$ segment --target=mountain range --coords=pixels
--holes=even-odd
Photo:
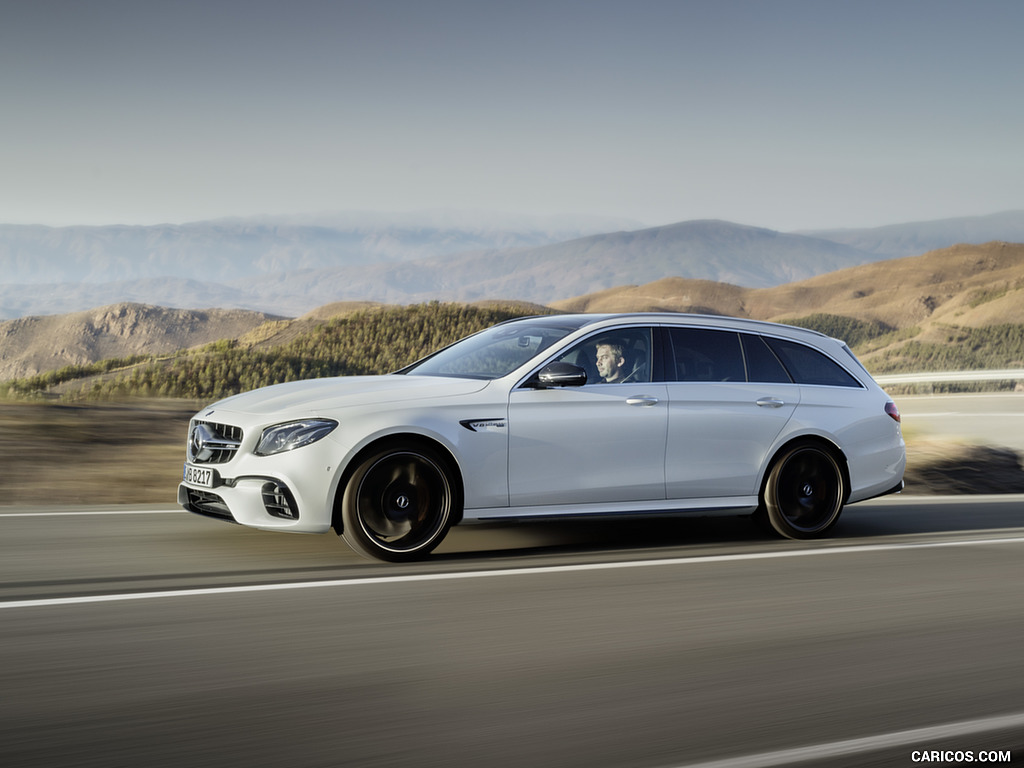
[[[951,218],[935,221],[900,224],[864,229],[839,229],[806,231],[802,233],[807,235],[841,243],[860,250],[890,258],[918,255],[960,243],[977,244],[993,241],[1000,241],[1018,243],[1024,242],[1024,211],[1008,211],[985,216]]]
[[[627,285],[550,303],[553,309],[569,312],[610,312],[655,311],[696,312],[793,322],[816,315],[838,316],[871,326],[880,338],[871,348],[858,350],[869,370],[908,344],[950,346],[950,337],[971,329],[986,329],[1007,337],[1007,328],[1024,329],[1024,245],[995,242],[981,245],[959,245],[917,256],[865,264],[774,287],[750,288],[706,280],[669,277],[641,285]],[[244,310],[197,311],[124,303],[58,316],[24,318],[0,322],[0,381],[60,368],[141,354],[161,354],[222,340],[232,340],[243,346],[276,347],[322,324],[328,319],[375,307],[371,302],[331,303],[293,320]],[[1007,367],[1024,367],[1024,358],[1004,361]],[[545,307],[522,306],[521,313],[540,311]],[[976,354],[968,345],[966,355]]]
[[[610,219],[538,219],[437,213],[396,218],[377,214],[356,214],[221,220],[180,225],[87,227],[0,226],[0,319],[69,313],[125,301],[187,309],[238,309],[294,317],[334,301],[417,302],[431,299],[473,301],[504,298],[544,304],[625,285],[640,285],[668,277],[705,280],[756,289],[776,286],[847,268],[963,243],[1024,242],[1024,210],[986,216],[911,223],[871,229],[824,230],[788,233],[717,220],[690,221],[643,229],[634,222]]]

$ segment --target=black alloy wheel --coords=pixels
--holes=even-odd
[[[836,458],[830,451],[813,444],[799,444],[790,448],[780,456],[771,469],[765,488],[763,503],[769,522],[775,531],[785,537],[795,539],[807,539],[823,536],[837,523],[845,502],[845,484],[843,472]]]
[[[358,466],[346,487],[342,504],[343,537],[354,550],[371,558],[395,562],[418,559],[427,555],[442,541],[451,526],[457,502],[456,490],[444,460],[434,451],[424,447],[401,448],[391,447],[370,456]]]

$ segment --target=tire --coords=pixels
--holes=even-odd
[[[391,446],[372,454],[359,465],[346,485],[342,502],[343,538],[357,552],[370,558],[394,562],[415,560],[426,556],[444,539],[454,518],[458,502],[458,492],[446,462],[437,452],[422,446],[402,447]]]
[[[763,508],[772,529],[782,536],[793,539],[809,539],[823,536],[837,523],[845,503],[846,493],[844,474],[836,457],[829,451],[816,445],[804,443],[790,447],[777,459],[768,476],[763,497]]]

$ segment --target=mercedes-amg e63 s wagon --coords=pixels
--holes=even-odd
[[[179,503],[192,512],[267,530],[313,533],[334,530],[362,555],[392,561],[416,559],[431,553],[455,523],[506,519],[674,514],[751,514],[787,538],[821,537],[836,524],[844,505],[901,490],[906,455],[897,408],[843,342],[803,328],[721,317],[656,313],[620,315],[550,315],[512,320],[471,335],[393,374],[308,380],[272,386],[230,397],[203,409],[190,423]]]

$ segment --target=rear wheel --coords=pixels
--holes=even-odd
[[[426,556],[443,540],[451,525],[457,502],[457,492],[446,463],[437,452],[425,447],[399,447],[391,446],[368,457],[359,465],[347,484],[342,501],[343,536],[348,544],[359,553],[372,558],[396,562],[412,560]]]
[[[799,444],[786,450],[776,461],[769,474],[764,493],[763,506],[771,527],[778,533],[788,538],[805,539],[823,536],[836,524],[843,509],[846,490],[843,472],[836,457],[826,449],[814,444]]]

